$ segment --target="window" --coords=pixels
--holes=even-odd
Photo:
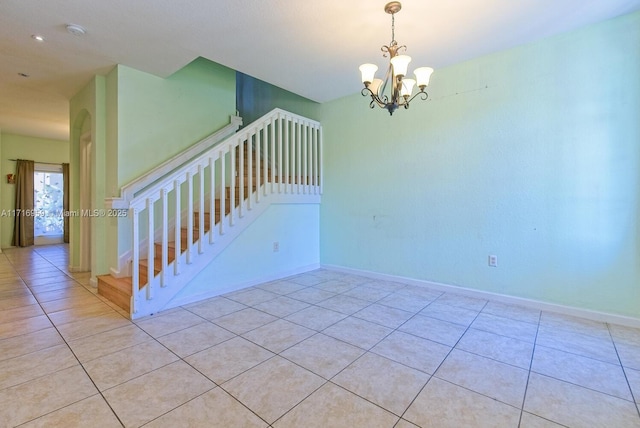
[[[34,220],[34,237],[37,245],[62,242],[64,232],[63,213],[63,177],[61,165],[36,164],[34,175],[34,206],[36,214]]]

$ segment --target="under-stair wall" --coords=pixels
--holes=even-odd
[[[269,236],[265,231],[273,230],[279,220],[256,222],[275,205],[314,205],[310,215],[302,210],[298,215],[316,219],[322,190],[322,136],[320,123],[278,109],[196,156],[185,162],[181,166],[152,171],[124,188],[120,199],[110,201],[111,207],[125,213],[131,236],[131,248],[120,255],[121,265],[111,270],[113,274],[98,277],[98,292],[130,312],[132,319],[162,310],[203,271],[205,276],[223,278],[211,263],[242,235],[259,247],[280,250],[273,245],[281,238]],[[223,285],[212,281],[209,287],[201,275],[193,292],[186,292],[177,300],[192,299],[196,295],[207,295],[249,283],[245,275],[227,279]],[[317,233],[319,222],[315,220],[307,237],[292,228],[278,233],[282,238],[299,237],[313,240]],[[242,259],[245,266],[260,266],[248,255],[237,254],[233,260]],[[264,280],[274,273],[268,269],[263,269],[264,275],[253,276]],[[317,264],[317,256],[300,263]],[[285,227],[296,223],[286,219],[279,225]]]

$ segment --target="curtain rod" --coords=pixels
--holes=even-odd
[[[57,165],[61,165],[64,163],[60,163],[44,162],[34,161],[32,162],[42,164]],[[19,159],[7,159],[10,161],[16,161]]]

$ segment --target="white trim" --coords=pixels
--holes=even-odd
[[[312,271],[321,268],[319,263],[309,265],[272,274],[248,281],[234,284],[230,284],[218,289],[205,292],[197,295],[180,298],[170,301],[161,311],[202,301],[207,299],[254,286],[300,274]]]
[[[636,328],[640,328],[640,318],[636,318],[627,316],[608,313],[547,302],[507,295],[463,287],[410,278],[334,265],[330,265],[322,264],[321,267],[327,269],[366,277],[374,279],[378,279],[396,282],[433,289],[438,291],[447,292],[451,292],[466,296],[490,300],[503,303],[517,305],[538,310],[553,312],[587,319],[602,322],[627,326]]]

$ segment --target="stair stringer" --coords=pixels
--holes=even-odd
[[[242,218],[238,215],[236,206],[233,226],[229,225],[229,213],[209,231],[205,232],[202,247],[202,252],[199,252],[198,242],[193,242],[191,250],[192,258],[191,263],[187,263],[187,251],[182,252],[175,260],[168,264],[167,270],[174,271],[176,262],[179,266],[179,275],[168,275],[164,286],[161,286],[161,272],[131,297],[131,318],[135,319],[156,313],[161,310],[203,270],[272,205],[279,204],[320,204],[321,195],[303,194],[274,193],[264,197],[258,202],[254,201],[251,209],[244,208]],[[151,299],[147,299],[149,286],[153,290]],[[220,224],[224,224],[224,233],[220,234]],[[211,234],[213,232],[213,243],[209,243]]]

